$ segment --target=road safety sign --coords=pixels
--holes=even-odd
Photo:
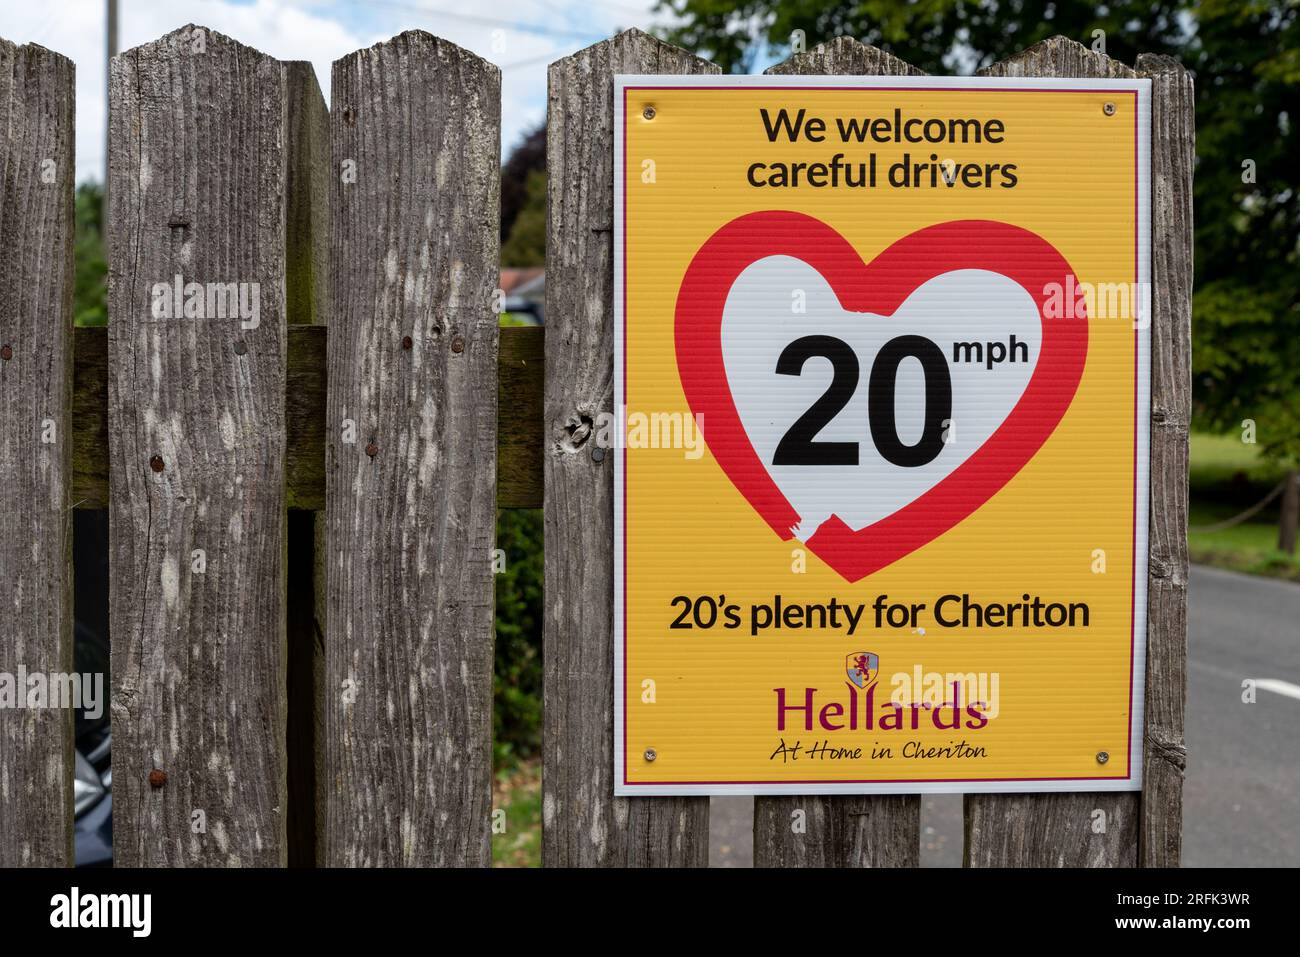
[[[615,411],[596,431],[613,448],[616,492],[615,649],[616,794],[1126,790],[1140,787],[1146,605],[1150,306],[1149,80],[623,76],[615,81]]]

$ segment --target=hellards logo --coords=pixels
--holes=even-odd
[[[867,731],[918,730],[927,723],[940,730],[981,729],[996,715],[988,700],[971,700],[973,689],[967,679],[975,676],[949,675],[944,688],[952,691],[941,702],[930,688],[916,699],[904,702],[896,692],[888,701],[882,693],[878,698],[879,657],[871,652],[856,652],[845,657],[845,693],[828,700],[817,688],[805,687],[801,694],[782,687],[775,689],[777,731],[786,731],[787,724],[802,725],[805,731]],[[917,681],[917,689],[932,683]]]

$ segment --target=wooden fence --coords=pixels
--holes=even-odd
[[[612,467],[590,437],[596,416],[612,408],[613,75],[717,73],[717,66],[633,29],[549,67],[547,329],[497,328],[500,78],[497,67],[432,35],[413,31],[335,62],[328,109],[309,64],[278,61],[202,27],[189,26],[113,59],[109,91],[109,329],[72,328],[74,67],[49,50],[0,42],[0,375],[0,605],[6,612],[0,672],[72,670],[71,508],[109,509],[115,861],[121,865],[475,865],[490,863],[494,509],[541,506],[545,519],[543,848],[547,866],[705,866],[708,852],[708,798],[613,798]],[[1140,56],[1134,69],[1057,37],[989,68],[993,76],[1151,77],[1154,288],[1145,792],[966,796],[966,865],[1175,866],[1180,851],[1187,576],[1185,480],[1190,402],[1192,94],[1188,73],[1168,58]],[[757,798],[755,863],[772,866],[916,866],[921,800],[913,796]],[[0,710],[0,865],[62,865],[71,861],[72,723],[68,710]],[[918,74],[896,57],[843,37],[773,67],[773,74]],[[205,289],[192,307],[187,282],[258,283],[256,307],[235,288]],[[250,307],[219,321],[185,321],[223,303]],[[790,831],[792,809],[808,810],[806,834]]]

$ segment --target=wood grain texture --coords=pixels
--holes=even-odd
[[[543,451],[545,444],[543,405],[544,368],[544,327],[504,327],[500,332],[500,356],[498,374],[498,410],[497,433],[498,458],[497,499],[499,507],[541,507],[543,503]]]
[[[922,76],[924,72],[896,56],[848,36],[840,36],[801,53],[794,54],[786,60],[764,70],[767,75],[850,75],[873,76]]]
[[[279,62],[209,30],[191,25],[112,59],[110,88],[109,301],[110,571],[115,863],[127,866],[277,866],[285,862],[285,578],[284,414],[286,334],[284,309],[287,109],[285,70]],[[258,283],[258,324],[249,329],[239,317],[155,318],[154,286],[181,274],[185,283]],[[195,811],[205,815],[205,830],[191,827]],[[205,570],[195,568],[195,549],[205,553]]]
[[[356,181],[331,177],[331,283],[327,460],[328,595],[325,678],[325,865],[487,866],[490,862],[491,752],[494,598],[491,563],[495,524],[497,318],[491,307],[499,272],[500,73],[497,67],[429,33],[409,32],[334,62],[331,119],[333,164],[355,161]],[[346,441],[344,420],[356,423],[355,443]]]
[[[1099,868],[1137,866],[1138,804],[1136,792],[1081,792],[997,795],[965,795],[965,867]],[[1095,822],[1104,822],[1104,833],[1094,833]]]
[[[754,860],[757,867],[917,867],[920,862],[920,796],[914,795],[805,796],[755,797],[754,834]],[[769,68],[766,72],[775,75],[923,75],[922,71],[892,55],[849,37],[839,37]],[[794,827],[796,812],[801,812],[802,832]]]
[[[805,796],[756,797],[754,816],[754,862],[756,867],[919,867],[921,798],[911,795]]]
[[[543,327],[513,327],[500,330],[500,364],[498,370],[498,506],[505,508],[541,508],[543,496]],[[325,505],[325,409],[327,390],[327,326],[289,325],[286,392],[286,496],[289,509],[323,510]],[[107,334],[105,328],[78,328],[74,329],[73,459],[73,500],[77,508],[106,508],[108,503]]]
[[[614,212],[613,75],[718,73],[718,67],[634,29],[550,65],[548,100],[548,209],[544,432],[545,522],[543,858],[544,866],[706,866],[708,854],[708,799],[679,797],[617,798],[613,797],[613,456],[593,457],[595,417],[613,410],[613,232]]]
[[[1076,41],[1058,35],[1038,43],[979,71],[980,76],[1005,77],[1114,78],[1129,79],[1137,75],[1134,69],[1101,53],[1095,52]]]
[[[290,325],[288,331],[288,362],[286,384],[286,493],[288,508],[318,511],[325,508],[326,407],[328,390],[327,356],[328,350],[328,327],[324,325]]]
[[[1137,865],[1137,830],[1139,795],[1135,792],[1080,792],[1065,794],[993,794],[965,796],[965,862],[968,867],[1124,867]],[[1062,36],[1043,41],[982,71],[981,75],[1008,77],[1066,77],[1131,78],[1137,75],[1132,68]],[[1104,831],[1095,834],[1094,820],[1104,822]]]
[[[0,642],[0,672],[12,676],[23,706],[0,708],[0,866],[68,866],[72,859],[72,709],[64,707],[27,707],[28,686],[20,673],[66,674],[72,671],[71,445],[74,122],[74,66],[68,59],[36,45],[16,46],[0,38],[0,530],[0,603],[5,630]]]
[[[108,470],[109,450],[108,427],[108,333],[107,327],[78,327],[73,329],[73,360],[74,364],[72,410],[72,505],[77,508],[106,509],[108,505]]]
[[[1139,851],[1139,864],[1148,867],[1174,867],[1180,864],[1183,784],[1186,762],[1184,727],[1187,659],[1188,509],[1189,432],[1191,416],[1191,328],[1193,261],[1192,185],[1195,156],[1195,117],[1191,75],[1176,61],[1164,56],[1142,55],[1135,61],[1138,74],[1152,79],[1152,259],[1151,490],[1150,494],[1145,732]]]

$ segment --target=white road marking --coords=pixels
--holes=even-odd
[[[1300,700],[1300,686],[1280,679],[1257,679],[1256,688],[1269,691],[1295,699]]]
[[[1268,691],[1295,699],[1300,700],[1300,685],[1295,684],[1284,680],[1271,678],[1252,679],[1256,689]],[[1189,667],[1237,682],[1246,680],[1246,676],[1212,665],[1197,661],[1189,661]]]

